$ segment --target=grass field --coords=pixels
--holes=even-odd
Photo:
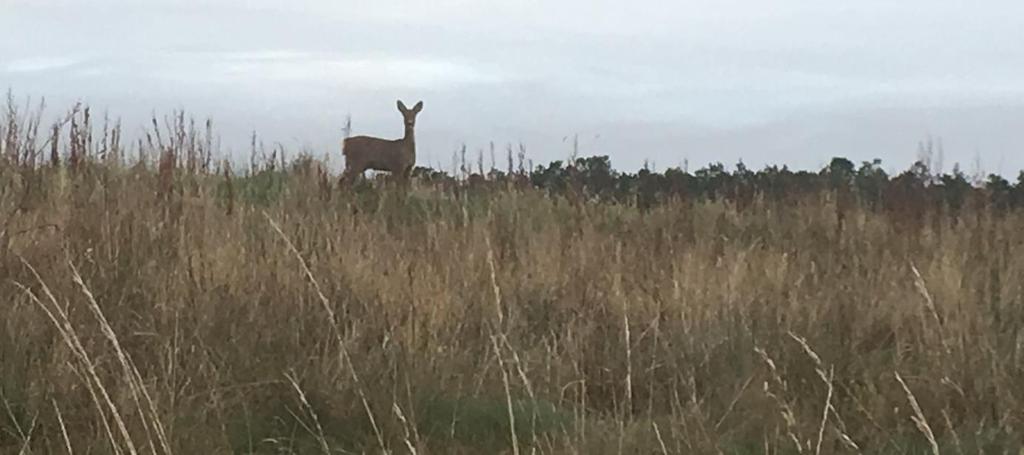
[[[0,453],[66,453],[505,453],[652,454],[1021,453],[1024,416],[1024,220],[1019,212],[968,206],[956,218],[925,209],[915,224],[854,204],[837,211],[838,193],[819,190],[781,205],[757,197],[741,207],[727,200],[674,200],[651,207],[573,199],[530,188],[489,187],[472,192],[417,183],[407,194],[386,184],[340,190],[314,159],[296,167],[272,158],[243,173],[225,170],[203,135],[185,125],[137,144],[121,144],[119,135],[79,119],[57,127],[61,141],[53,142],[45,128],[32,135],[32,117],[20,112],[8,121],[0,179]]]

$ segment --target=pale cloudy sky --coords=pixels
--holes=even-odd
[[[0,0],[0,89],[11,88],[19,99],[46,97],[53,115],[79,99],[122,118],[130,133],[140,131],[154,110],[159,116],[181,107],[200,118],[213,117],[224,146],[245,157],[249,133],[254,129],[269,143],[277,141],[294,150],[305,145],[341,164],[339,142],[346,115],[352,115],[353,133],[397,137],[403,132],[394,100],[425,101],[417,126],[419,164],[450,167],[453,154],[464,142],[472,155],[493,140],[501,151],[506,143],[523,143],[536,162],[565,158],[571,152],[566,136],[579,135],[582,155],[608,154],[617,168],[634,170],[650,159],[659,168],[687,163],[693,168],[718,160],[730,166],[740,160],[756,168],[768,162],[815,169],[837,154],[857,161],[882,158],[890,170],[905,170],[916,157],[917,144],[930,136],[942,140],[946,170],[959,161],[968,172],[978,159],[986,170],[1016,177],[1024,161],[1024,81],[1024,3],[1006,0],[982,2],[931,0],[880,1],[736,0],[633,1],[585,0],[445,0],[425,2],[215,0],[196,2],[161,0]]]

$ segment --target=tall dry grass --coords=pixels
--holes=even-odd
[[[1017,453],[1021,448],[1024,342],[1024,232],[1020,213],[995,215],[979,208],[955,220],[937,217],[907,230],[881,215],[854,207],[843,210],[843,229],[837,229],[835,198],[827,192],[787,207],[756,201],[741,211],[725,202],[672,203],[640,211],[635,206],[566,201],[526,189],[452,194],[422,186],[407,194],[380,187],[340,193],[316,159],[293,166],[277,157],[238,175],[218,163],[204,132],[178,116],[139,143],[103,145],[105,134],[87,135],[80,109],[55,126],[49,140],[26,131],[32,117],[17,111],[4,122],[0,193],[0,296],[0,451],[7,453],[713,453]]]

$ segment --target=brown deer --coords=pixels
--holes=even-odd
[[[404,138],[392,140],[366,136],[357,136],[345,138],[342,144],[342,152],[345,159],[345,169],[341,177],[342,184],[358,175],[362,175],[367,169],[382,171],[388,171],[394,176],[398,177],[403,183],[407,183],[416,161],[414,130],[416,117],[423,107],[423,102],[419,101],[412,109],[407,108],[402,101],[398,99],[397,106],[404,119]]]

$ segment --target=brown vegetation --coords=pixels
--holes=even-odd
[[[41,166],[28,159],[43,143],[25,143],[24,116],[7,122],[0,175],[0,407],[0,451],[7,453],[711,453],[1017,453],[1024,419],[1024,231],[1018,211],[997,212],[985,205],[968,205],[954,218],[926,206],[914,225],[896,224],[890,213],[852,204],[838,211],[835,192],[823,189],[781,204],[753,196],[741,210],[728,200],[669,200],[642,210],[635,204],[577,200],[526,187],[514,192],[498,185],[479,186],[457,198],[425,186],[408,193],[373,187],[341,191],[325,182],[323,166],[307,156],[284,168],[275,159],[238,176],[208,156],[200,131],[178,116],[165,133],[133,151],[106,146],[115,157],[140,156],[140,162],[99,158],[102,136],[83,136],[82,112],[75,113],[75,138]]]

